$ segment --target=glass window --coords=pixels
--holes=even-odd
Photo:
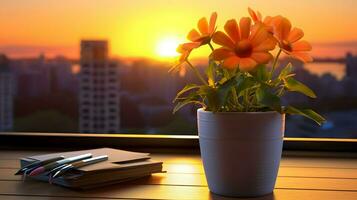
[[[187,106],[175,114],[171,114],[174,106],[172,102],[177,92],[189,82],[199,83],[190,69],[183,67],[178,73],[167,73],[179,56],[175,51],[177,45],[185,40],[185,34],[195,27],[198,19],[202,16],[209,16],[214,6],[205,0],[191,1],[187,0],[175,1],[131,1],[93,0],[96,4],[89,3],[85,0],[54,2],[29,0],[20,3],[0,2],[1,23],[0,47],[0,131],[27,132],[86,132],[169,134],[191,135],[197,134],[196,119],[196,106]],[[253,5],[265,15],[283,14],[290,18],[294,25],[305,30],[305,39],[310,41],[313,47],[311,54],[315,60],[310,63],[303,63],[285,56],[279,62],[281,67],[292,63],[296,78],[312,88],[317,94],[317,99],[308,98],[298,94],[287,95],[283,100],[300,107],[311,107],[326,117],[327,122],[320,126],[305,118],[298,116],[288,116],[286,122],[286,137],[351,138],[357,138],[357,20],[357,1],[326,1],[318,6],[318,13],[313,2],[306,0],[296,1],[281,1],[278,6],[263,1],[250,5],[248,0],[239,1],[227,0],[216,9],[225,13],[218,13],[218,22],[222,28],[225,19],[249,16],[247,8]],[[209,52],[209,47],[191,56],[200,73],[204,74],[207,61],[201,57]],[[24,24],[23,16],[32,23]],[[280,13],[283,8],[286,12]]]

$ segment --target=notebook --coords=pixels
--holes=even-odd
[[[108,155],[108,160],[79,168],[68,173],[61,177],[54,179],[52,183],[65,187],[81,189],[87,189],[117,183],[123,182],[151,175],[153,173],[158,173],[162,172],[162,162],[155,161],[151,160],[149,153],[141,153],[108,148],[99,148],[99,149],[54,153],[42,155],[39,155],[22,158],[20,160],[21,168],[33,162],[40,160],[44,160],[55,157],[62,156],[66,158],[87,153],[91,153],[94,156]],[[43,181],[48,181],[49,177],[45,172],[44,174],[37,176],[31,178]]]

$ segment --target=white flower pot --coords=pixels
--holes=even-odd
[[[238,197],[250,197],[259,196],[271,193],[274,188],[281,158],[285,121],[285,116],[277,112],[236,112],[214,113],[200,109],[197,111],[198,119],[198,126],[200,149],[207,181],[210,191],[220,195]]]

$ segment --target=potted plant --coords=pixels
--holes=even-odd
[[[290,21],[286,18],[280,15],[272,17],[268,16],[263,19],[260,13],[247,8],[251,17],[242,17],[238,23],[235,19],[228,20],[224,26],[224,31],[217,31],[216,24],[217,14],[213,12],[208,23],[207,18],[201,18],[198,23],[198,31],[194,29],[190,31],[187,37],[190,41],[179,46],[177,50],[181,55],[178,64],[171,70],[182,70],[185,64],[195,73],[201,84],[188,84],[176,95],[174,112],[188,104],[197,104],[202,107],[197,111],[200,148],[208,185],[211,192],[222,195],[240,197],[258,196],[267,194],[273,191],[281,158],[285,120],[285,114],[300,115],[311,119],[321,125],[325,119],[311,109],[300,109],[282,103],[281,99],[286,92],[298,92],[316,99],[314,92],[305,85],[294,78],[294,74],[291,63],[277,71],[278,59],[282,53],[305,62],[313,61],[308,53],[311,49],[311,45],[307,42],[302,40],[303,32],[300,28],[292,28]],[[211,50],[204,76],[188,59],[191,52],[202,46],[208,46]]]

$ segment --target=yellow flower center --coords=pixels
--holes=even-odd
[[[251,56],[253,48],[251,42],[247,39],[240,41],[236,44],[235,53],[237,56],[242,58],[249,57]]]

